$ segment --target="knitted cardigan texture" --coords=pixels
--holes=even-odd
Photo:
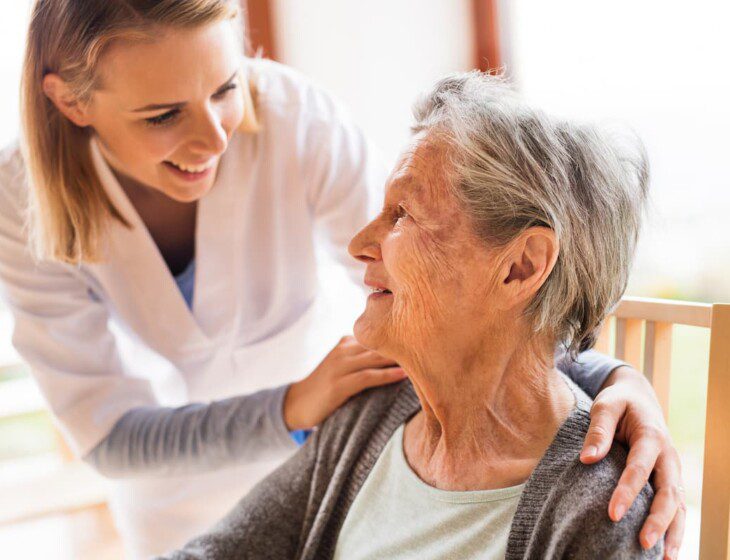
[[[164,557],[177,560],[208,559],[296,560],[327,560],[333,557],[339,533],[351,505],[386,444],[398,427],[421,409],[410,381],[406,380],[399,384],[370,390],[351,400],[324,423],[297,453],[244,497],[230,513],[207,533],[191,541],[182,549]],[[662,558],[663,541],[647,552],[640,548],[638,533],[649,511],[653,493],[648,484],[619,523],[612,522],[607,515],[608,501],[625,465],[626,451],[616,442],[607,457],[595,465],[583,465],[578,458],[589,423],[590,399],[574,384],[566,378],[576,397],[576,406],[559,429],[553,441],[526,483],[511,526],[506,553],[506,559],[611,559]]]

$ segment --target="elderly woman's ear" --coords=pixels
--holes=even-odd
[[[554,231],[548,227],[535,226],[526,230],[507,246],[503,268],[501,275],[503,282],[502,288],[504,308],[512,308],[518,305],[524,305],[528,304],[548,278],[556,263],[559,251],[559,243]]]

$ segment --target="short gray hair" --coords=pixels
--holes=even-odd
[[[590,125],[553,118],[521,101],[504,78],[475,71],[453,75],[441,80],[415,104],[413,133],[421,132],[445,140],[453,172],[453,192],[471,218],[477,234],[488,243],[504,245],[532,226],[545,226],[554,230],[560,245],[558,260],[552,272],[527,309],[537,332],[549,332],[564,343],[572,356],[593,346],[601,323],[625,292],[648,190],[648,162],[643,146],[636,136],[627,137]]]

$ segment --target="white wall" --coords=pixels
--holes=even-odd
[[[2,17],[0,17],[0,74],[3,78],[0,82],[0,147],[5,146],[17,137],[19,124],[18,116],[19,94],[19,84],[26,31],[28,23],[31,4],[30,0],[4,0],[2,7]]]
[[[411,116],[410,108],[417,94],[446,73],[473,68],[473,38],[470,0],[370,0],[366,1],[298,0],[274,0],[276,37],[281,61],[298,69],[339,97],[350,109],[356,120],[392,161],[407,139]]]

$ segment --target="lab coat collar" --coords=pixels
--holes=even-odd
[[[156,349],[167,356],[209,350],[212,345],[219,346],[221,338],[233,337],[232,323],[235,312],[233,282],[233,268],[235,245],[226,226],[235,222],[232,218],[233,209],[227,187],[220,179],[225,170],[224,157],[220,164],[216,185],[198,202],[195,248],[196,268],[194,296],[192,310],[188,307],[153,238],[102,155],[96,139],[91,140],[92,160],[99,178],[111,202],[122,216],[129,222],[130,228],[116,220],[110,221],[104,262],[93,265],[119,312],[128,316],[123,319],[136,330],[142,330],[143,339],[156,339],[161,347]],[[214,300],[218,305],[210,305]]]

